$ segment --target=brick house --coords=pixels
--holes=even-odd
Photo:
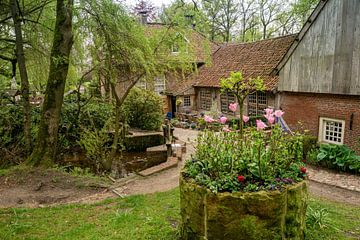
[[[278,107],[285,111],[284,119],[292,129],[298,129],[302,125],[304,129],[308,129],[313,136],[318,136],[319,141],[324,143],[345,144],[360,152],[358,141],[360,134],[360,0],[322,0],[318,5],[280,63],[275,70],[279,77],[278,91],[279,103]]]
[[[144,79],[138,82],[136,86],[145,89],[149,89],[154,91],[163,97],[164,104],[164,112],[171,112],[174,114],[176,111],[176,97],[174,96],[174,92],[178,85],[183,83],[188,76],[184,75],[180,72],[169,72],[155,78],[154,81],[148,81]],[[198,32],[193,29],[189,28],[186,32],[179,33],[178,41],[182,41],[181,44],[185,43],[186,47],[186,51],[192,58],[191,62],[193,65],[195,72],[200,67],[204,65],[210,58],[212,53],[218,49],[218,45],[210,41],[202,34]],[[161,31],[165,30],[168,26],[163,24],[157,23],[146,23],[146,26],[149,33],[159,30]],[[176,58],[184,48],[178,48],[175,42],[168,51]]]
[[[234,114],[229,112],[228,105],[236,101],[234,96],[229,94],[222,94],[220,90],[220,80],[229,76],[231,72],[241,71],[245,78],[255,78],[259,76],[263,79],[266,87],[266,92],[258,92],[249,96],[244,107],[245,114],[252,116],[256,116],[263,115],[263,110],[268,107],[275,107],[277,99],[276,88],[278,81],[278,76],[272,74],[273,70],[285,54],[295,38],[295,34],[287,36],[247,43],[234,43],[222,45],[212,56],[212,61],[210,65],[202,66],[197,73],[182,84],[178,86],[175,92],[178,98],[182,100],[182,104],[179,109],[180,112],[197,112],[216,111],[225,115],[229,115]]]

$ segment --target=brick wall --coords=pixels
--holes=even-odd
[[[358,140],[360,136],[360,96],[347,96],[343,95],[321,94],[295,93],[289,93],[285,92],[280,94],[280,107],[285,113],[284,118],[291,129],[298,129],[302,126],[298,122],[300,121],[305,129],[310,130],[311,134],[318,136],[319,128],[319,118],[324,117],[337,119],[345,121],[345,132],[344,143],[356,150],[360,154],[360,149],[358,146]],[[350,130],[350,123],[351,115],[353,113],[352,130]]]

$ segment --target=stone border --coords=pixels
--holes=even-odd
[[[289,185],[284,191],[262,191],[250,193],[213,193],[204,187],[198,185],[192,180],[184,179],[181,173],[180,180],[180,204],[182,220],[181,229],[181,235],[182,239],[206,239],[210,240],[214,239],[244,239],[249,240],[254,239],[304,239],[305,221],[308,195],[306,180],[293,185]]]

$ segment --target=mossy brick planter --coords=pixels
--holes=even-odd
[[[259,239],[263,240],[267,239],[271,240],[280,239],[304,239],[305,221],[307,202],[307,183],[304,181],[287,187],[282,191],[264,191],[249,193],[213,193],[204,187],[198,185],[192,180],[180,176],[181,218],[182,216],[181,234],[181,238],[185,240],[199,239],[218,240],[222,239],[233,240],[242,239],[246,240]]]

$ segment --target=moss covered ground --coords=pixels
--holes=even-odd
[[[0,209],[0,239],[115,239],[122,239],[126,240],[137,239],[169,239],[173,240],[179,238],[178,229],[180,219],[179,188],[167,192],[147,195],[133,196],[122,199],[108,200],[93,205],[69,205],[45,208],[27,209]],[[309,203],[314,212],[324,209],[327,213],[323,228],[313,222],[309,223],[306,232],[306,239],[360,239],[360,208],[353,206],[336,203],[314,197],[311,197]]]

